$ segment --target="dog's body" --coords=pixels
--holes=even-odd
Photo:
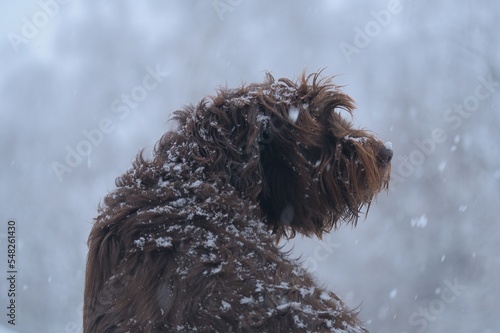
[[[317,75],[294,82],[284,79],[276,81],[269,75],[267,81],[233,90],[220,90],[217,96],[177,112],[178,130],[166,133],[158,143],[152,161],[146,161],[139,155],[132,168],[117,180],[118,189],[106,197],[90,236],[85,291],[84,332],[366,332],[354,315],[333,293],[316,286],[310,275],[278,249],[275,242],[281,237],[292,237],[297,233],[320,236],[344,221],[355,223],[363,206],[369,205],[374,195],[387,186],[392,152],[368,132],[353,129],[334,109],[352,110],[352,100],[327,81],[319,80]]]

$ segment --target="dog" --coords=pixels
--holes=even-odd
[[[370,132],[354,128],[351,122],[355,102],[328,78],[321,78],[320,72],[302,76],[296,80],[276,79],[269,73],[263,83],[244,85],[236,89],[219,89],[215,95],[173,113],[179,127],[164,134],[155,146],[152,158],[147,159],[140,152],[129,170],[116,180],[116,189],[104,198],[89,237],[84,297],[84,332],[225,332],[367,332],[357,317],[357,311],[349,309],[335,294],[317,285],[311,275],[302,268],[299,261],[280,251],[278,240],[291,238],[298,234],[319,237],[344,223],[355,225],[361,215],[367,213],[373,198],[389,185],[392,148]]]

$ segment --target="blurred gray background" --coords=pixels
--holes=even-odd
[[[0,332],[80,332],[87,236],[98,204],[140,149],[150,150],[161,135],[174,125],[168,121],[171,112],[214,92],[220,86],[234,87],[246,82],[262,81],[267,69],[277,77],[292,77],[323,68],[326,76],[337,75],[334,81],[358,102],[354,122],[394,144],[391,190],[381,195],[355,229],[346,226],[321,241],[299,237],[285,244],[324,285],[338,294],[350,307],[360,307],[360,317],[371,332],[499,332],[500,274],[498,212],[500,201],[500,5],[498,1],[263,1],[236,0],[150,1],[80,1],[76,0],[2,1],[0,13],[0,282]],[[17,325],[7,324],[6,242],[7,220],[17,220]]]

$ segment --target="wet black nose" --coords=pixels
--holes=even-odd
[[[384,146],[379,150],[378,155],[378,159],[383,163],[388,164],[391,162],[393,155],[393,150]]]

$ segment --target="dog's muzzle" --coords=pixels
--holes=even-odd
[[[391,162],[393,155],[392,145],[390,143],[386,143],[385,145],[381,147],[378,153],[377,157],[380,162],[386,165],[387,165]]]

